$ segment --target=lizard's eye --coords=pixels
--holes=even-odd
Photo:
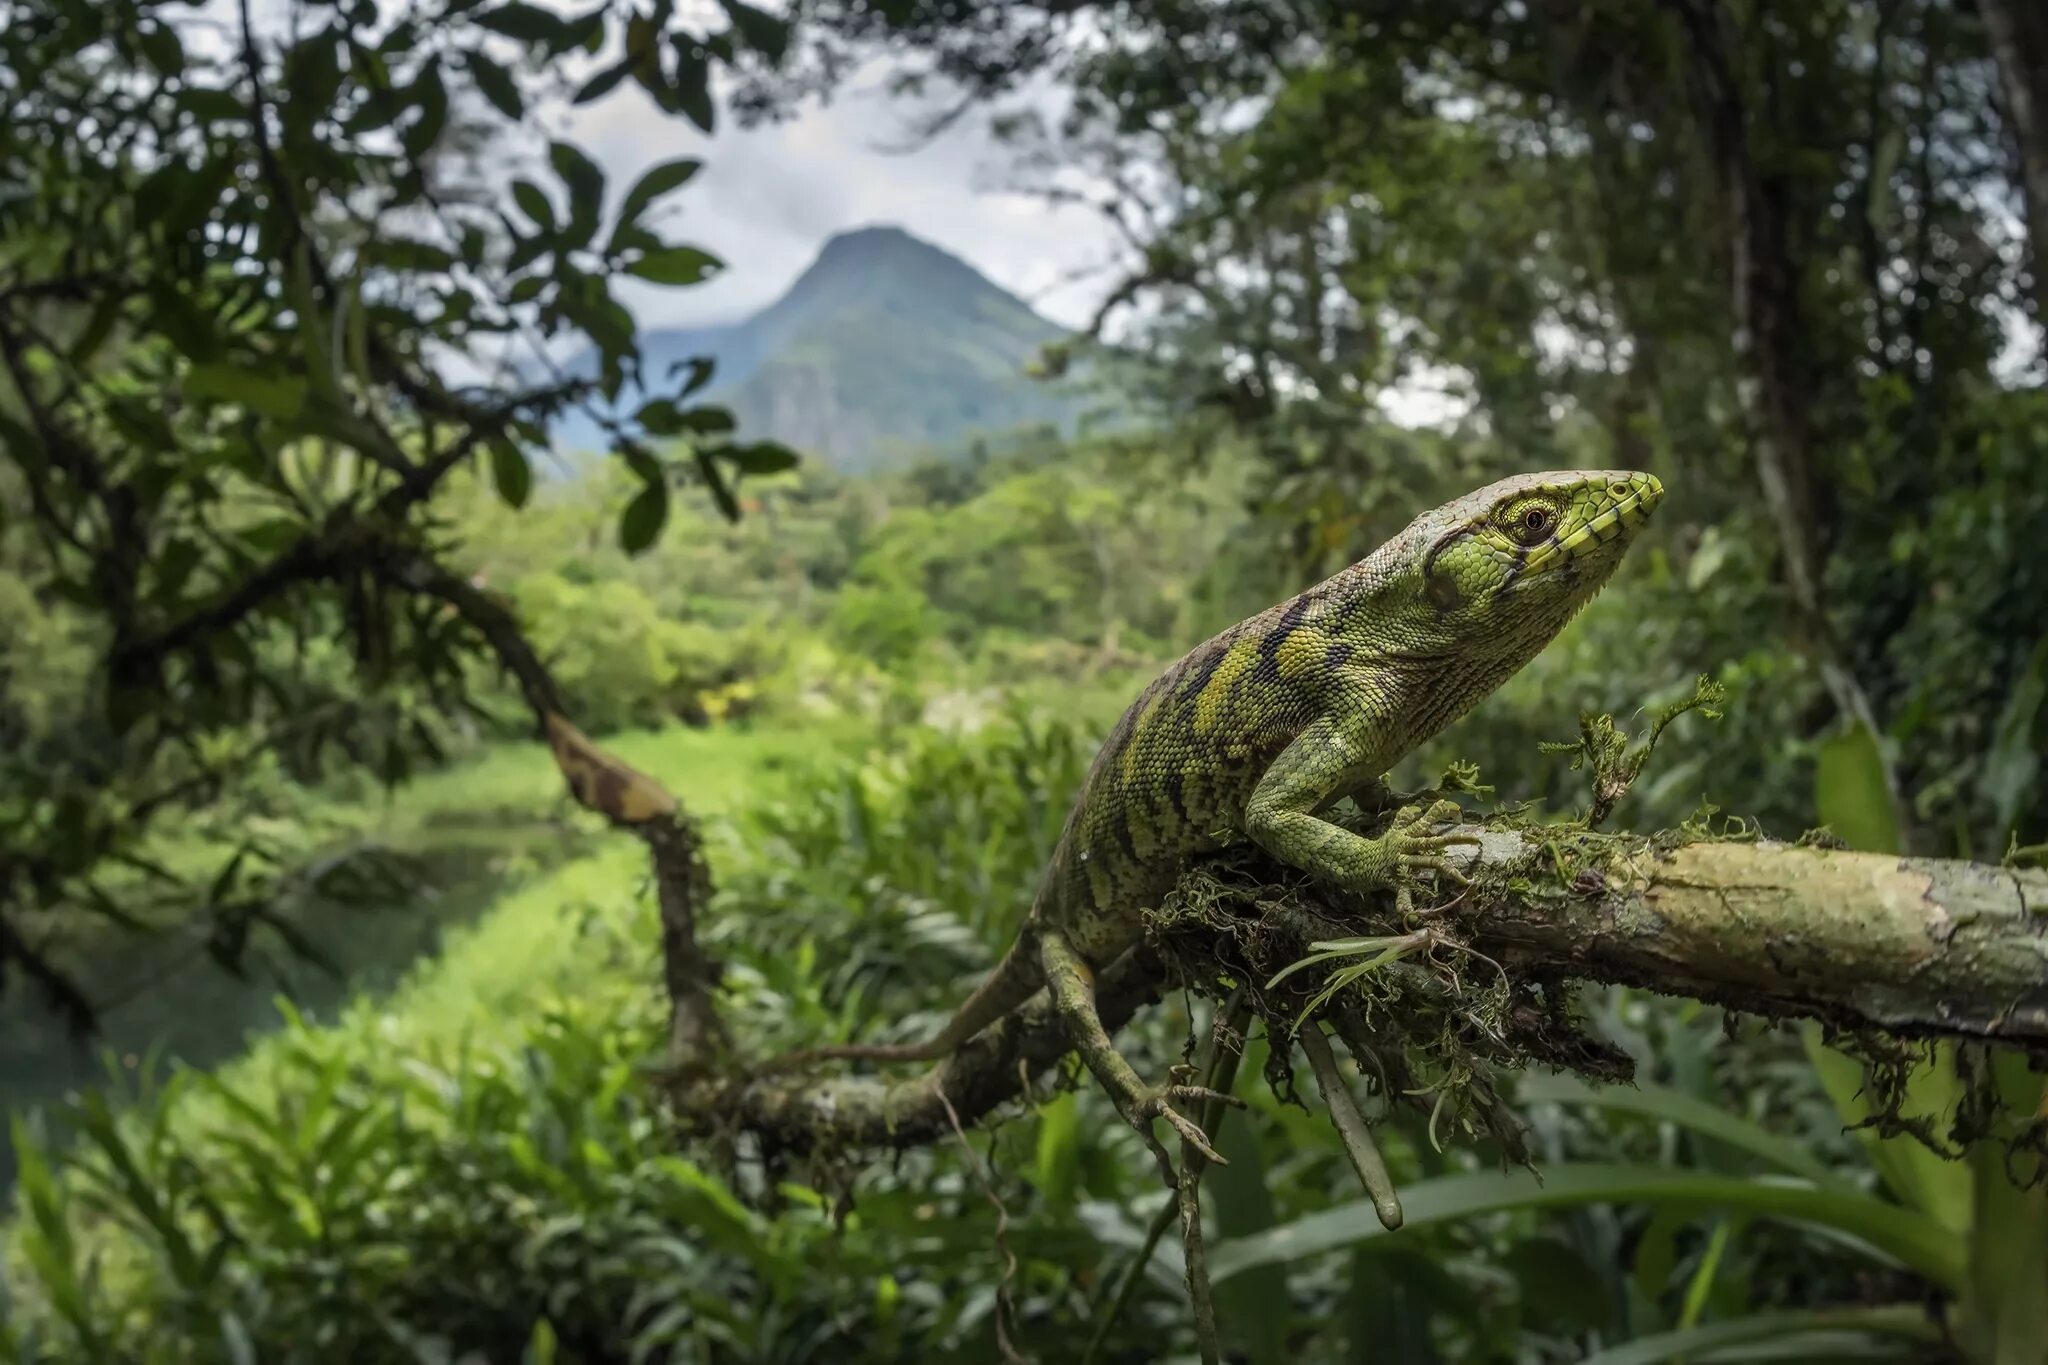
[[[1511,522],[1511,529],[1516,538],[1524,544],[1535,544],[1549,534],[1556,523],[1556,515],[1549,507],[1538,504],[1525,507],[1514,516]]]

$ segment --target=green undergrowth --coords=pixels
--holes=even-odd
[[[773,1217],[741,1206],[726,1185],[679,1156],[644,1081],[663,1037],[656,924],[643,849],[630,839],[591,830],[586,850],[531,874],[389,991],[361,995],[317,1020],[280,1001],[278,1026],[240,1058],[207,1072],[146,1056],[46,1112],[13,1118],[23,1156],[16,1218],[7,1230],[5,1360],[446,1360],[457,1347],[508,1361],[547,1338],[570,1360],[753,1349],[826,1330],[835,1312],[871,1316],[882,1341],[893,1319],[916,1315],[927,1346],[943,1321],[969,1336],[991,1309],[957,1282],[951,1303],[902,1304],[888,1277],[913,1231],[930,1244],[928,1193],[869,1200],[864,1217],[902,1226],[868,1246],[790,1189]],[[996,702],[949,733],[920,725],[878,733],[856,725],[628,734],[609,741],[619,755],[688,793],[723,884],[710,932],[730,964],[736,1018],[812,1019],[786,1001],[842,1001],[840,985],[884,980],[927,959],[903,955],[902,930],[1029,878],[1089,752],[1081,727],[1032,719],[1030,699]],[[563,808],[551,762],[538,745],[509,748],[416,782],[375,810],[380,826],[421,832],[543,817],[596,825]],[[964,929],[947,950],[965,972],[1008,927],[991,919]],[[852,1274],[828,1292],[801,1275],[824,1240]],[[1077,705],[1114,714],[1107,688]],[[909,1261],[958,1255],[928,1244]]]
[[[1103,1361],[1159,1360],[1192,1347],[1181,1267],[1165,1252],[1140,1265],[1136,1293],[1109,1310],[1163,1196],[1135,1135],[1086,1081],[1049,1087],[994,1128],[872,1164],[842,1185],[774,1178],[747,1156],[679,1145],[648,1081],[664,1035],[653,904],[637,842],[603,834],[587,853],[536,873],[388,994],[360,997],[323,1023],[292,1013],[242,1060],[212,1071],[149,1065],[15,1127],[28,1154],[6,1250],[1,1360],[186,1362],[990,1360],[998,1311],[1035,1359],[1078,1359],[1105,1316]],[[1731,1025],[1714,1011],[1619,990],[1588,992],[1579,1024],[1635,1063],[1636,1088],[1529,1088],[1515,1108],[1541,1180],[1510,1172],[1425,1090],[1414,1105],[1370,1096],[1378,1141],[1411,1217],[1389,1234],[1366,1204],[1309,1086],[1289,1086],[1285,1049],[1255,1029],[1239,1088],[1251,1112],[1225,1120],[1204,1196],[1217,1217],[1210,1242],[1225,1336],[1240,1359],[1374,1359],[1395,1320],[1434,1344],[1398,1358],[1580,1360],[1598,1345],[1720,1329],[1767,1310],[1787,1334],[1856,1322],[1854,1306],[1958,1290],[1962,1229],[1883,1195],[1792,1035]],[[706,921],[735,1033],[757,1056],[799,1042],[916,1037],[948,1011],[1008,938],[1117,695],[1002,698],[951,726],[629,735],[621,755],[690,794],[719,885]],[[388,808],[423,823],[461,820],[466,800],[500,811],[552,809],[547,757],[533,747],[422,782]],[[1200,1023],[1200,1008],[1176,992],[1119,1035],[1140,1071],[1162,1075]],[[1518,1082],[1486,1077],[1504,1107]]]

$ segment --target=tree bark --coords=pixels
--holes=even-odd
[[[2048,1055],[2048,871],[1861,853],[1782,843],[1571,833],[1511,828],[1486,831],[1479,847],[1453,850],[1475,883],[1458,901],[1425,921],[1475,969],[1475,985],[1496,968],[1512,982],[1596,981],[1637,986],[1766,1016],[1816,1018],[1845,1031],[2014,1045]],[[947,1101],[965,1124],[1026,1093],[1069,1046],[1043,994],[927,1072],[906,1076],[735,1075],[679,1092],[685,1117],[721,1131],[747,1130],[775,1151],[907,1148],[944,1140],[953,1132]],[[1231,917],[1168,928],[1104,972],[1097,987],[1104,1021],[1113,1031],[1168,987],[1217,988],[1168,965],[1183,958],[1173,940],[1232,944],[1234,978],[1255,988],[1317,940],[1398,932],[1385,906],[1341,902],[1300,875],[1243,849],[1224,856]],[[1580,1062],[1556,1050],[1546,1058],[1611,1079],[1614,1055],[1596,1048]]]
[[[2048,327],[2048,10],[2037,0],[1976,0],[1998,76],[2004,111],[2017,154],[2030,248],[2032,285],[2036,322]]]

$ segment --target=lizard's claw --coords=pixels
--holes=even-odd
[[[1382,879],[1395,889],[1397,909],[1404,915],[1412,913],[1416,889],[1426,872],[1463,887],[1469,885],[1471,879],[1448,858],[1444,851],[1456,845],[1477,846],[1481,841],[1476,834],[1458,832],[1435,834],[1436,826],[1459,819],[1463,812],[1455,802],[1439,800],[1425,809],[1410,805],[1397,812],[1379,841],[1387,861]]]

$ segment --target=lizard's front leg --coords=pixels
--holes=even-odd
[[[1245,832],[1276,858],[1343,887],[1356,891],[1394,890],[1401,908],[1408,909],[1422,873],[1432,871],[1458,883],[1466,880],[1443,853],[1454,844],[1478,844],[1477,836],[1462,834],[1439,835],[1428,832],[1436,824],[1460,813],[1454,802],[1438,802],[1426,810],[1411,806],[1396,812],[1388,829],[1377,838],[1364,838],[1320,817],[1317,812],[1332,804],[1337,794],[1376,786],[1377,774],[1362,774],[1374,756],[1366,741],[1326,719],[1309,726],[1270,765],[1248,799],[1244,819]]]
[[[1114,1046],[1096,1006],[1094,972],[1058,928],[1041,929],[1040,954],[1048,991],[1074,1046],[1127,1121],[1141,1134],[1160,1164],[1162,1176],[1170,1187],[1177,1183],[1170,1157],[1152,1132],[1152,1119],[1164,1118],[1188,1144],[1216,1165],[1227,1164],[1211,1145],[1202,1130],[1172,1107],[1174,1101],[1191,1104],[1213,1099],[1241,1108],[1244,1101],[1203,1087],[1184,1085],[1147,1086]]]

